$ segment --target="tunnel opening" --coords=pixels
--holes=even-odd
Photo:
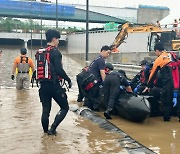
[[[36,40],[32,39],[32,46],[41,46],[41,40]],[[47,42],[46,40],[42,40],[42,46],[44,46],[48,43]],[[31,46],[31,40],[29,40],[28,39],[27,46]]]
[[[32,46],[41,46],[41,40],[38,40],[32,39]],[[61,40],[59,42],[59,47],[66,47],[67,45],[67,41]],[[46,46],[47,42],[46,40],[42,40],[42,46]],[[31,40],[28,40],[27,45],[28,47],[31,46]]]
[[[63,40],[60,40],[59,42],[59,46],[62,47],[67,47],[67,41]]]
[[[0,38],[0,45],[24,45],[24,40],[20,39],[12,39],[4,38]]]

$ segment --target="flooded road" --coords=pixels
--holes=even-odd
[[[1,144],[0,153],[5,154],[58,154],[65,153],[72,154],[107,153],[117,153],[124,154],[128,152],[119,145],[118,140],[123,137],[118,134],[103,130],[97,125],[71,111],[69,111],[65,119],[59,126],[57,130],[58,134],[54,137],[45,135],[42,130],[40,121],[42,108],[39,100],[37,87],[31,88],[27,91],[17,91],[15,88],[15,82],[10,79],[12,66],[14,58],[19,55],[19,47],[17,46],[6,47],[8,46],[0,46],[0,48],[4,51],[0,59],[0,146]],[[110,121],[140,143],[158,153],[167,154],[180,154],[180,124],[174,116],[170,122],[163,122],[161,117],[155,118],[149,118],[143,123],[136,123],[128,121],[119,117],[113,116],[113,120]],[[71,58],[64,56],[63,59],[63,65],[68,74],[72,78],[73,86],[68,93],[67,92],[70,106],[73,106],[77,104],[76,99],[78,94],[75,75],[80,71],[84,63],[80,61],[72,60]],[[50,122],[51,124],[59,107],[53,102],[50,118]],[[102,112],[98,113],[102,116]]]
[[[41,104],[39,101],[38,92],[38,87],[32,88],[27,91],[17,91],[15,88],[15,83],[10,79],[12,64],[15,57],[19,55],[19,47],[6,48],[1,47],[3,53],[1,57],[0,66],[0,134],[0,153],[5,154],[50,154],[62,154],[66,153],[73,154],[86,153],[84,154],[93,153],[126,153],[118,144],[117,140],[122,137],[118,134],[114,133],[103,130],[97,125],[71,111],[68,112],[67,116],[64,120],[59,126],[57,130],[58,134],[54,137],[44,134],[42,129],[40,120],[41,116],[42,109]],[[63,57],[64,67],[67,71],[73,82],[73,86],[68,95],[70,106],[76,104],[77,92],[77,88],[75,80],[75,76],[80,70],[82,66],[76,62],[67,57]],[[52,123],[56,114],[58,111],[58,107],[55,102],[53,102],[52,109],[50,117],[50,123]]]

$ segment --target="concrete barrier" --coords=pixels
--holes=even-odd
[[[138,61],[138,65],[134,64],[133,65],[131,64],[124,64],[120,63],[119,59],[121,58],[121,54],[113,54],[113,56],[107,59],[107,61],[113,63],[114,69],[117,70],[123,70],[125,71],[127,76],[131,78],[137,74],[139,71],[140,73],[141,67],[140,65],[139,67],[139,63]],[[85,60],[85,54],[80,53],[78,54],[66,54],[65,52],[66,56],[70,56],[72,58],[76,59],[77,62],[77,59]],[[90,52],[89,57],[90,60],[83,64],[85,65],[86,65],[86,66],[90,64],[90,62],[99,54],[95,53],[97,54],[93,53],[91,53]]]
[[[122,52],[118,53],[112,53],[110,57],[105,61],[110,62],[114,64],[114,63],[123,64],[139,65],[141,60],[144,60],[145,59],[150,61],[154,59],[155,59],[155,57],[151,55],[152,56],[149,56],[149,52]],[[65,53],[65,54],[70,56],[71,57],[80,58],[78,59],[85,60],[85,53]],[[89,60],[90,61],[91,61],[100,53],[90,53],[88,54]]]

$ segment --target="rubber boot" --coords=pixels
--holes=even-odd
[[[48,131],[44,131],[44,133],[48,133]]]
[[[56,135],[57,131],[56,133],[56,128],[55,124],[52,124],[51,128],[49,129],[47,133],[49,134],[47,135]]]
[[[171,116],[170,118],[171,111],[171,107],[169,106],[165,106],[164,109],[164,113],[163,118],[165,122],[171,121],[170,120]]]

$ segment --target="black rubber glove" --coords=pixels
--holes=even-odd
[[[11,79],[14,80],[15,78],[15,76],[13,75],[11,75]]]

